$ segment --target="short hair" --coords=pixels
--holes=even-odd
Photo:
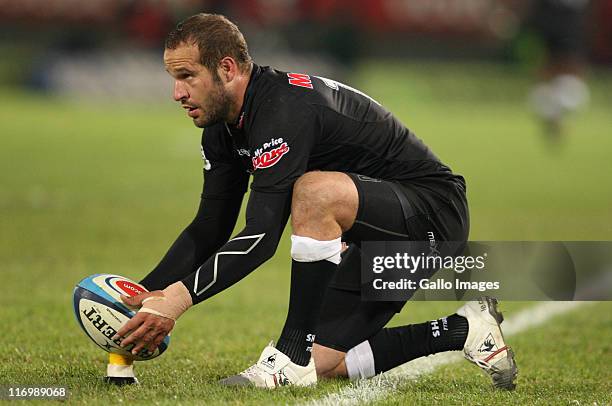
[[[252,61],[245,38],[236,25],[224,16],[216,14],[199,13],[179,22],[175,28],[168,34],[165,44],[165,49],[175,49],[182,44],[192,44],[198,46],[200,57],[200,63],[206,67],[216,76],[216,69],[223,58],[229,55],[236,61],[241,71],[246,71]]]

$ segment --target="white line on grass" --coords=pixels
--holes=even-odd
[[[434,372],[438,367],[463,360],[462,352],[447,352],[420,358],[409,362],[388,372],[367,380],[357,381],[335,393],[331,393],[322,398],[305,403],[310,406],[355,405],[377,401],[392,395],[403,382],[417,379],[421,376]],[[558,315],[568,312],[589,302],[545,302],[523,310],[505,320],[502,325],[505,337],[517,334],[542,324]]]

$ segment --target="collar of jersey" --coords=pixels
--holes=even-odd
[[[246,115],[246,111],[247,107],[251,101],[254,90],[254,84],[261,73],[261,67],[254,63],[252,69],[248,84],[246,89],[242,107],[236,123],[232,124],[232,127],[242,131],[244,124],[244,120]]]

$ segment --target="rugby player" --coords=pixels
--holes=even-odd
[[[530,92],[529,98],[533,109],[544,125],[545,134],[550,141],[556,142],[560,141],[563,131],[563,123],[566,117],[586,106],[590,98],[589,88],[584,78],[586,69],[585,44],[587,17],[589,6],[589,0],[536,0],[531,6],[530,14],[526,22],[527,28],[534,31],[543,45],[544,51],[543,65],[540,69],[540,79]]]
[[[490,374],[496,387],[513,389],[516,370],[513,353],[504,341],[495,300],[487,298],[465,304],[456,314],[424,323],[393,328],[383,328],[406,302],[370,302],[360,300],[360,242],[367,240],[429,240],[432,232],[437,241],[467,241],[469,224],[465,181],[435,156],[426,145],[375,100],[360,91],[333,80],[305,74],[283,72],[253,63],[238,27],[221,15],[197,14],[180,23],[167,37],[164,56],[165,68],[174,79],[174,96],[197,127],[203,128],[204,187],[197,215],[180,235],[156,268],[141,281],[151,292],[123,300],[142,308],[118,333],[123,346],[134,344],[133,353],[145,349],[154,350],[186,310],[233,285],[273,256],[290,215],[292,228],[290,304],[285,324],[275,345],[266,346],[255,364],[244,371],[221,381],[223,385],[250,385],[269,388],[285,385],[312,385],[321,377],[368,378],[418,357],[449,350],[463,350],[466,357]],[[230,239],[251,175],[253,179],[246,211],[246,227]],[[351,246],[341,255],[343,240]]]

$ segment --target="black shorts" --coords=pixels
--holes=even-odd
[[[386,302],[362,301],[360,294],[361,279],[360,264],[361,258],[359,249],[361,241],[429,241],[432,233],[436,241],[467,241],[469,229],[469,219],[464,182],[460,176],[453,179],[426,178],[404,183],[400,183],[376,179],[352,173],[349,175],[356,185],[359,196],[359,207],[354,226],[343,235],[343,240],[349,244],[349,249],[345,252],[326,293],[316,336],[316,343],[345,352],[379,331],[404,306],[405,302]]]

